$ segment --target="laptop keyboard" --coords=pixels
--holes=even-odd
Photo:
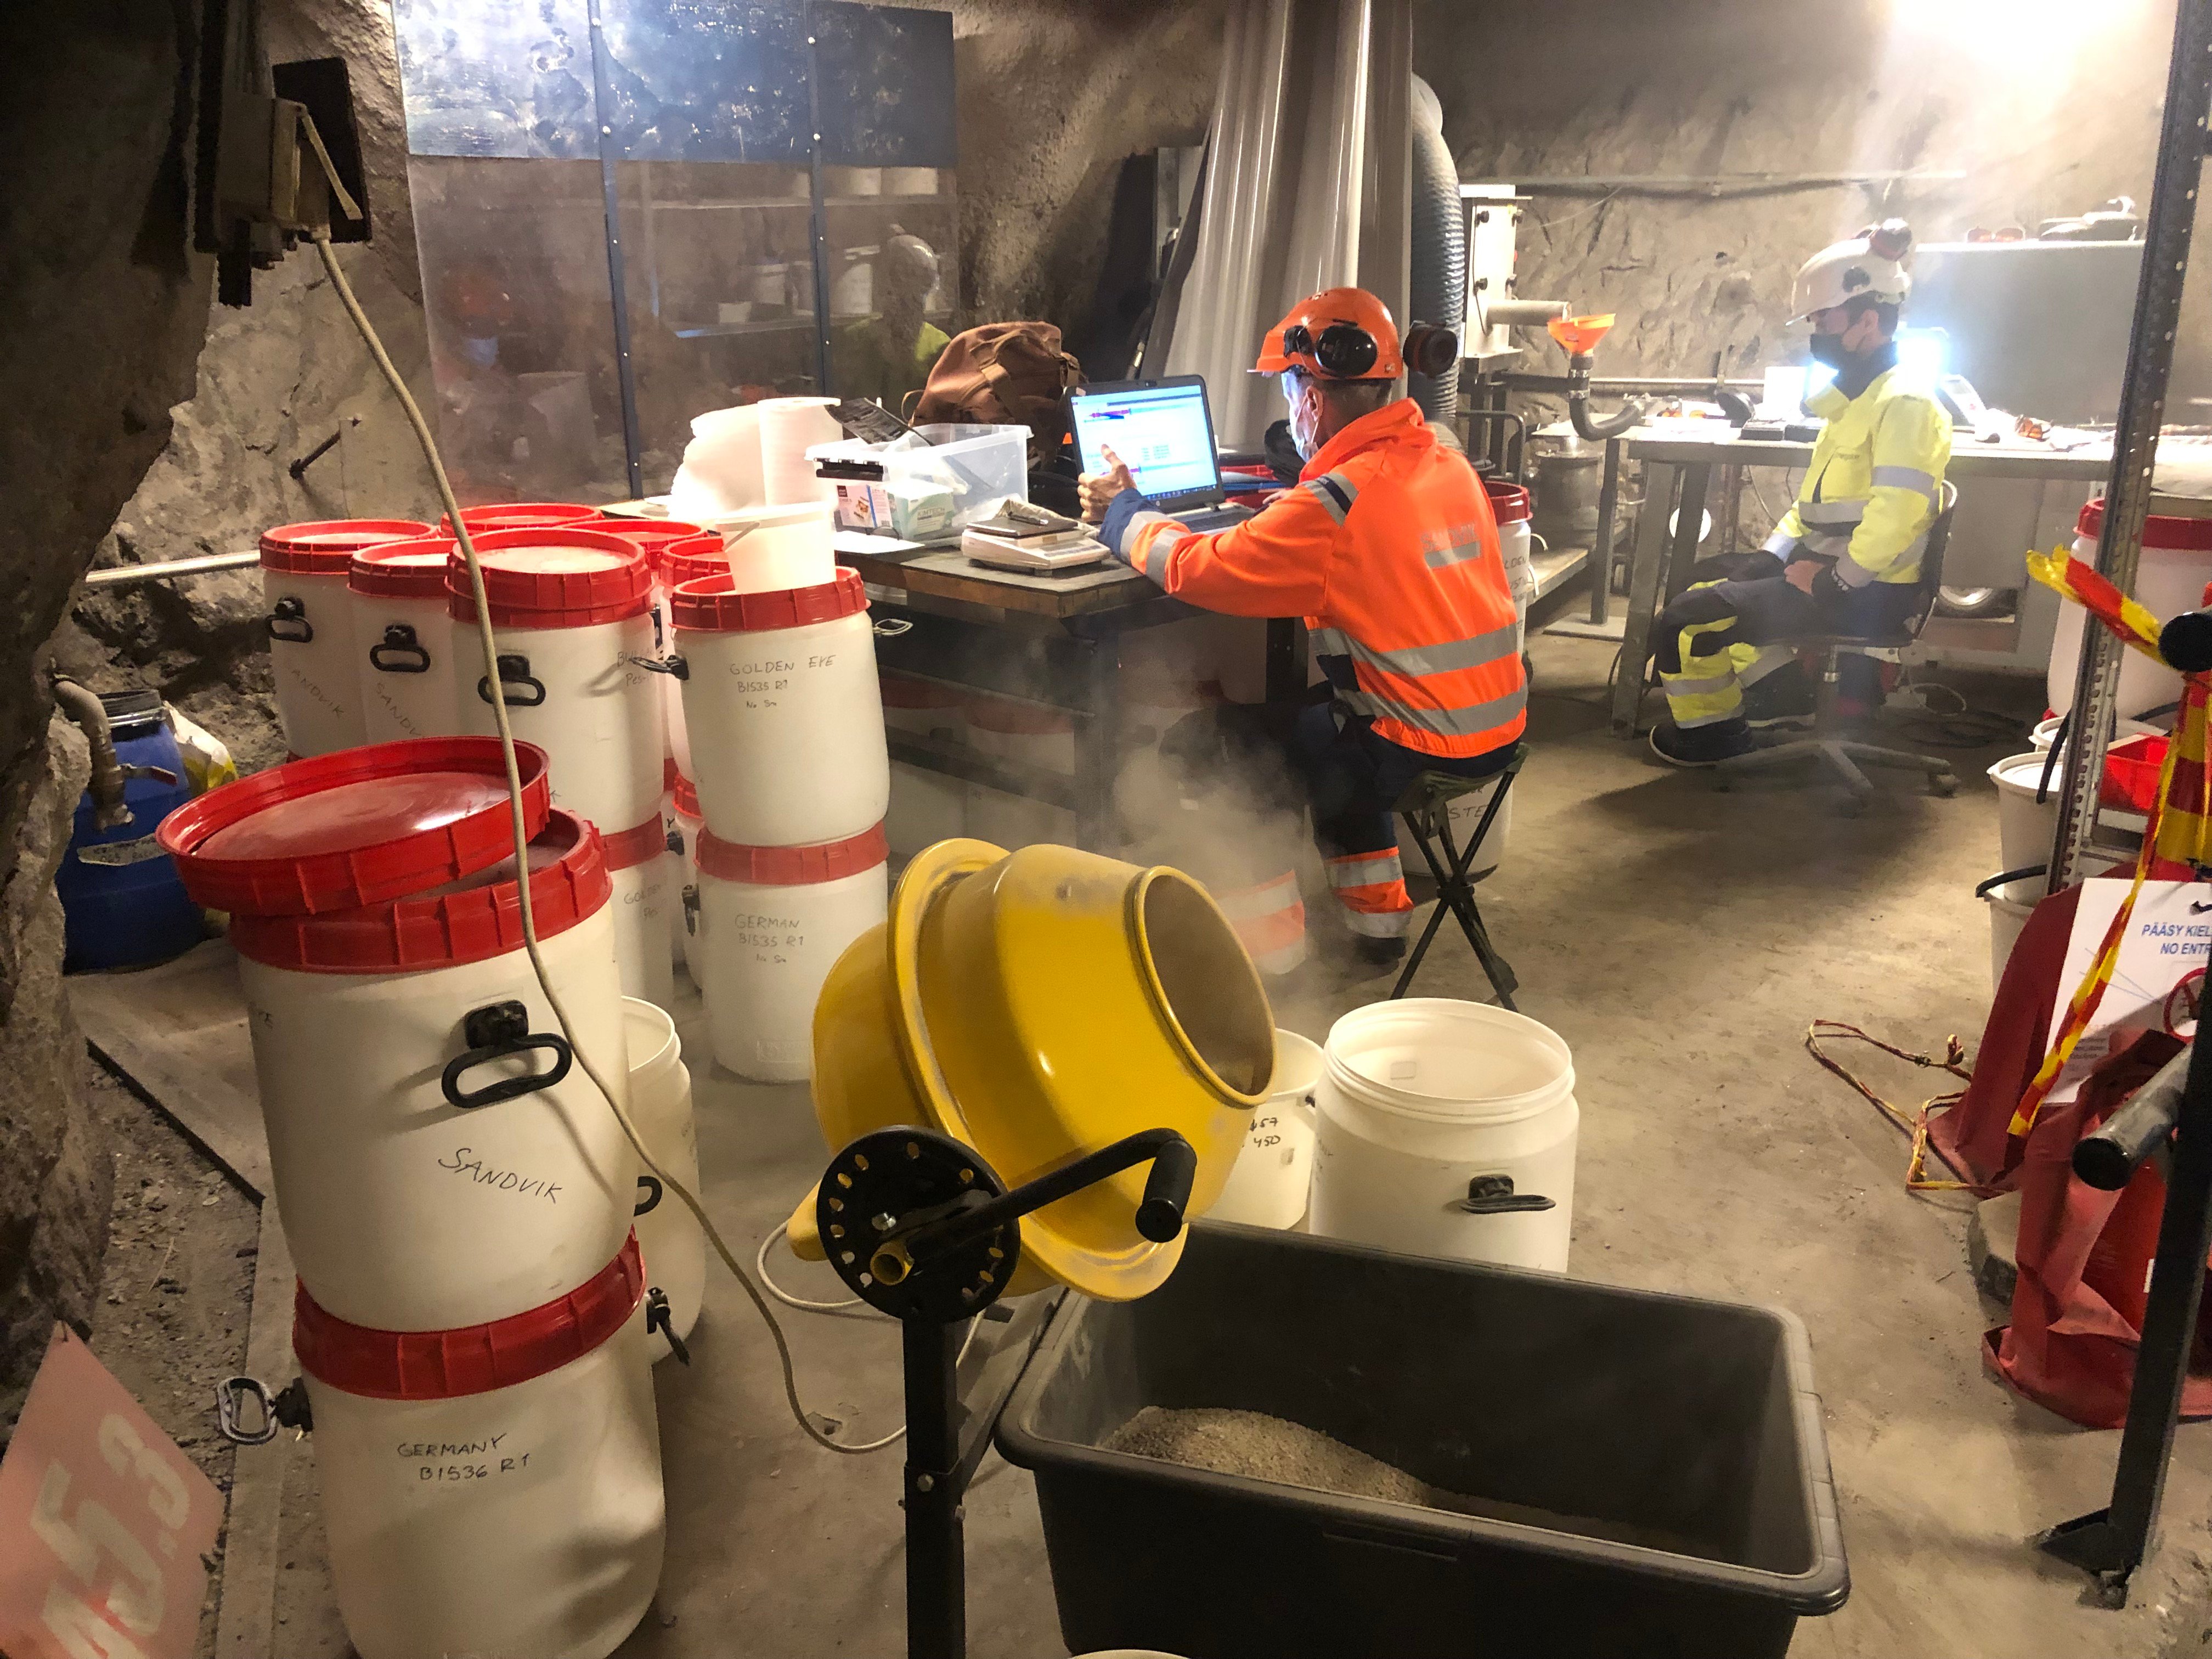
[[[1249,509],[1238,506],[1226,506],[1193,512],[1180,513],[1173,515],[1177,521],[1191,531],[1208,533],[1227,528],[1254,516]]]

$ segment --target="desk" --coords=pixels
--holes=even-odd
[[[836,557],[860,574],[877,611],[908,625],[877,641],[878,662],[888,671],[1069,713],[1075,717],[1075,770],[1073,775],[989,757],[966,746],[892,729],[886,737],[894,760],[1069,809],[1077,817],[1079,845],[1093,851],[1113,852],[1112,793],[1121,743],[1117,672],[1120,635],[1206,613],[1166,595],[1148,579],[1113,561],[1057,577],[997,570],[977,565],[952,547],[882,546],[881,538],[840,532]],[[1282,617],[1267,623],[1266,696],[1271,700],[1293,700],[1305,690],[1307,669],[1304,623]]]
[[[1635,737],[1657,611],[1687,585],[1712,472],[1717,468],[1734,474],[1750,467],[1797,469],[1810,465],[1811,443],[1645,434],[1624,439],[1626,458],[1644,465],[1644,501],[1634,532],[1621,659],[1613,689],[1610,728],[1616,738]],[[1954,449],[1946,476],[1954,481],[1975,478],[2049,480],[2097,483],[2107,480],[2112,463],[2107,447],[2063,452],[2026,443],[1982,444],[1961,436]],[[1670,514],[1679,509],[1679,520],[1671,537],[1668,528]]]

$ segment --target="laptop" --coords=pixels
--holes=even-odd
[[[1126,465],[1151,507],[1170,514],[1194,532],[1221,530],[1252,516],[1250,509],[1226,504],[1203,378],[1189,374],[1152,380],[1089,384],[1069,393],[1071,424],[1083,471],[1095,474],[1107,470],[1102,450],[1109,446]]]

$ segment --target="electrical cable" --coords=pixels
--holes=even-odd
[[[905,1428],[878,1440],[860,1444],[842,1443],[827,1436],[810,1421],[798,1393],[793,1356],[785,1334],[768,1303],[690,1188],[653,1159],[617,1094],[580,1043],[541,957],[531,890],[529,841],[520,776],[502,684],[495,672],[487,678],[506,773],[515,861],[519,915],[525,948],[540,988],[581,1070],[602,1094],[639,1159],[691,1212],[722,1261],[739,1282],[768,1328],[777,1352],[787,1401],[793,1419],[811,1441],[835,1454],[857,1455],[885,1449],[904,1436]],[[489,664],[498,655],[483,571],[429,426],[343,273],[326,228],[318,228],[311,235],[334,289],[381,374],[398,398],[422,449],[468,573],[482,649]]]
[[[787,1237],[787,1224],[780,1223],[762,1242],[755,1259],[754,1270],[763,1286],[771,1297],[788,1306],[799,1310],[827,1314],[843,1311],[862,1306],[862,1299],[855,1297],[839,1301],[815,1301],[793,1296],[775,1284],[770,1276],[767,1262],[769,1251],[777,1242]]]

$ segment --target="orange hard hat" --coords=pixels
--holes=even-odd
[[[1344,287],[1321,291],[1298,302],[1267,336],[1254,373],[1277,375],[1293,367],[1319,378],[1352,380],[1391,380],[1404,373],[1400,337],[1389,308],[1378,296],[1359,288]]]

